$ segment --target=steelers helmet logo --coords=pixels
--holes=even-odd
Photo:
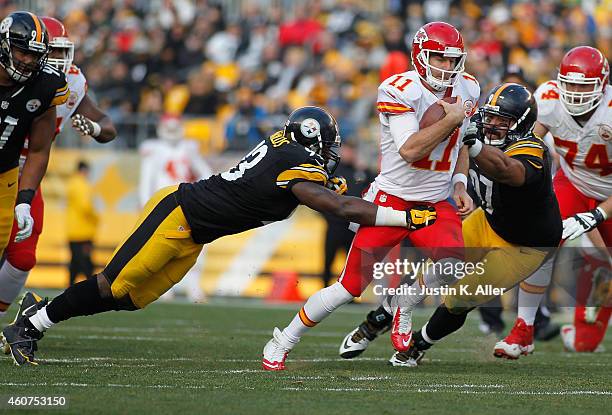
[[[320,125],[318,121],[312,118],[308,118],[301,122],[300,129],[303,136],[307,138],[314,138],[320,135],[321,130]]]
[[[4,33],[8,32],[13,22],[13,18],[9,16],[10,17],[6,17],[0,24],[0,33]]]

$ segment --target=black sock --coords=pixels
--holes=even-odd
[[[413,338],[415,347],[419,350],[421,351],[428,350],[433,344],[428,342],[423,338],[422,333],[421,333],[423,329],[421,329],[413,334]]]
[[[97,280],[94,276],[67,288],[63,293],[53,299],[46,308],[47,314],[50,320],[55,323],[63,321],[73,317],[96,314],[117,309],[116,301],[112,297],[109,299],[103,299],[100,295]]]
[[[386,311],[382,305],[375,310],[370,311],[366,317],[366,321],[372,326],[378,330],[382,329],[388,325],[392,322],[392,315],[386,312]]]
[[[438,307],[430,318],[425,328],[427,337],[432,340],[435,341],[439,340],[445,337],[461,328],[465,322],[468,313],[471,309],[466,309],[458,310],[458,313],[451,313],[444,304],[443,304]],[[421,333],[418,334],[422,337]]]

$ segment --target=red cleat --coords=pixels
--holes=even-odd
[[[519,358],[521,354],[526,355],[533,353],[534,347],[533,343],[534,333],[534,329],[533,325],[527,325],[522,318],[517,318],[514,326],[506,338],[496,343],[494,351],[494,357],[503,358],[514,360]]]

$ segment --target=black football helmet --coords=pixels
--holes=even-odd
[[[485,144],[503,148],[515,141],[531,135],[538,115],[536,102],[531,92],[524,86],[514,83],[505,83],[495,88],[489,93],[485,102],[481,107],[476,118],[476,124],[478,128],[478,134],[483,140]],[[503,117],[495,122],[492,116]]]
[[[49,51],[48,37],[45,25],[35,14],[23,11],[10,13],[0,24],[0,64],[14,81],[18,83],[24,83],[33,78],[40,72],[46,62]],[[31,55],[36,58],[30,62],[25,62],[16,58],[14,52],[17,48],[20,51]]]
[[[306,106],[297,109],[292,112],[285,124],[284,131],[285,136],[297,142],[322,157],[325,163],[325,170],[332,176],[340,160],[339,151],[341,140],[337,123],[333,116],[328,112],[321,108],[313,106]]]

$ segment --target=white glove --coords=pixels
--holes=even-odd
[[[31,236],[34,224],[34,220],[30,214],[30,210],[31,206],[26,203],[22,203],[15,206],[15,218],[19,229],[15,237],[15,242],[21,242]]]
[[[80,114],[75,114],[72,118],[72,126],[83,136],[98,137],[101,131],[101,128],[99,124],[95,122]]]
[[[599,206],[597,208],[587,212],[579,213],[563,221],[563,230],[562,239],[574,239],[586,232],[591,231],[604,221],[606,220],[606,214]]]

